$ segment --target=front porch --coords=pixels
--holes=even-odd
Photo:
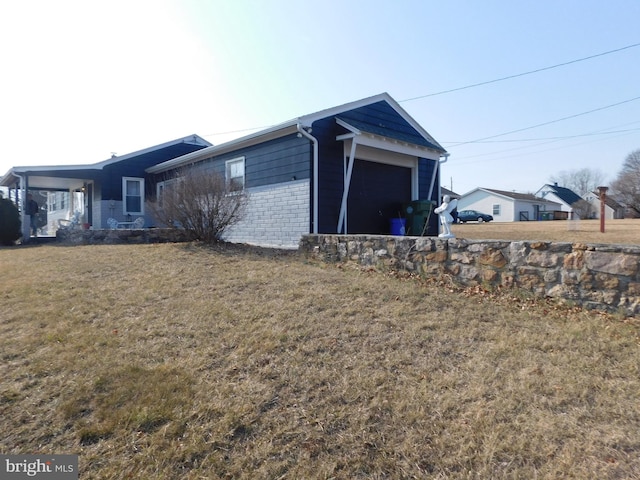
[[[8,189],[8,198],[17,206],[20,213],[23,244],[38,239],[55,239],[58,231],[65,228],[80,229],[84,228],[88,229],[92,224],[92,196],[94,179],[87,175],[87,170],[47,169],[43,167],[32,167],[28,169],[13,169],[2,179],[0,184]],[[29,196],[37,203],[37,213],[33,215],[27,214],[26,202]]]

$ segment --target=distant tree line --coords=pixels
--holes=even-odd
[[[619,173],[616,179],[612,182],[611,187],[612,193],[619,202],[627,207],[636,217],[640,215],[640,149],[636,149],[627,156]]]
[[[606,177],[607,176],[597,169],[582,168],[582,169],[567,171],[562,171],[557,175],[550,177],[551,182],[557,183],[558,185],[569,189],[582,197],[591,192],[597,191],[597,187],[603,185]]]
[[[573,191],[583,197],[590,192],[597,193],[600,186],[609,186],[608,195],[627,208],[628,213],[640,218],[640,148],[627,155],[622,167],[616,178],[608,185],[605,182],[607,177],[601,170],[585,168],[568,171],[563,171],[551,177],[550,181]],[[573,207],[577,214],[584,219],[588,214],[589,206],[587,202],[578,202]]]

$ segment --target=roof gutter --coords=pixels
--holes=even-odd
[[[299,134],[305,137],[312,142],[313,146],[313,196],[312,203],[313,201],[312,212],[313,210],[312,227],[312,234],[318,234],[318,140],[310,134],[311,128],[307,132],[300,123],[296,123],[296,127]]]

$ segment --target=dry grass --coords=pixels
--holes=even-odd
[[[640,326],[636,320],[556,306],[514,294],[460,291],[446,285],[351,267],[307,263],[290,253],[248,251],[227,247],[213,250],[192,245],[144,245],[140,246],[32,247],[0,249],[0,450],[4,453],[79,453],[81,479],[278,479],[368,479],[397,478],[471,479],[640,478]]]
[[[573,242],[611,244],[640,244],[640,219],[625,219],[621,220],[606,220],[604,234],[600,230],[600,220],[559,221],[523,222],[501,223],[492,222],[480,224],[476,223],[457,224],[452,225],[452,231],[458,238],[483,239],[521,240],[535,240]]]

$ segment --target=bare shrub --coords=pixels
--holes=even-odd
[[[151,208],[157,220],[166,227],[186,229],[192,233],[195,239],[210,243],[219,242],[227,230],[244,218],[248,202],[248,194],[242,189],[238,189],[226,182],[223,176],[219,173],[192,168],[186,168],[179,171],[171,178],[166,180],[155,202],[151,204]]]

